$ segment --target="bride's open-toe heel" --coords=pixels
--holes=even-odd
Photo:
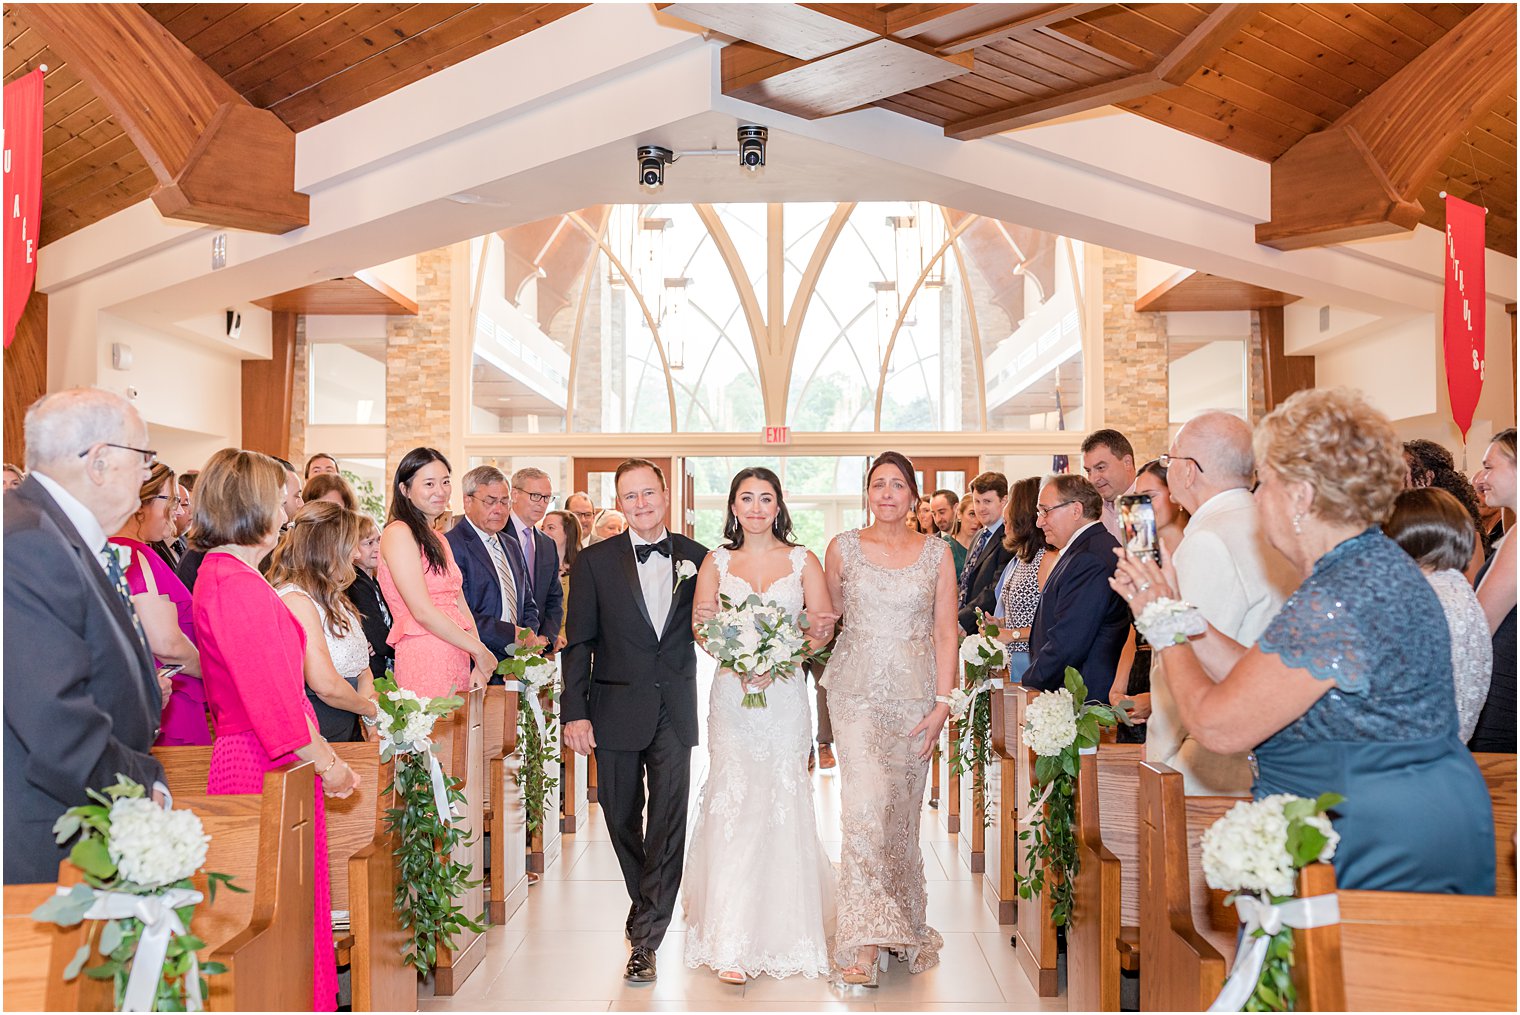
[[[722,983],[738,986],[743,986],[747,980],[746,974],[742,970],[733,969],[719,971],[717,977]]]

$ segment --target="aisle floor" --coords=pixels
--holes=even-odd
[[[972,876],[957,851],[957,837],[947,832],[942,812],[925,807],[921,833],[929,892],[929,921],[946,939],[940,966],[914,977],[894,961],[877,988],[833,987],[823,979],[761,977],[741,987],[720,983],[711,970],[684,967],[685,928],[680,907],[658,954],[658,981],[650,986],[629,986],[621,976],[629,952],[621,931],[629,902],[601,813],[593,804],[579,833],[564,836],[562,856],[529,892],[528,900],[505,926],[490,929],[486,957],[457,994],[450,998],[424,998],[419,1005],[424,1012],[522,1010],[644,1011],[727,1010],[788,1011],[845,1010],[888,1011],[1065,1011],[1065,998],[1039,999],[1020,967],[1009,941],[1010,928],[1000,928],[981,896],[981,875]],[[820,835],[833,860],[839,861],[839,779],[817,773],[813,780]],[[708,764],[701,748],[693,753],[693,806]],[[705,665],[698,684],[705,687],[711,672]]]

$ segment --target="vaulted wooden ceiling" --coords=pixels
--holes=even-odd
[[[270,110],[297,133],[575,11],[585,4],[204,4],[142,4],[168,31],[255,108]],[[101,98],[27,21],[26,12],[7,4],[4,13],[4,75],[6,83],[42,64],[49,68],[45,78],[42,241],[43,245],[138,202],[156,188],[155,172]]]
[[[667,11],[738,39],[725,52],[725,92],[808,117],[838,112],[839,92],[850,92],[854,106],[871,104],[942,126],[952,137],[975,138],[1110,104],[1271,163],[1309,136],[1328,129],[1485,4],[1223,4],[1144,3],[1140,4],[957,4],[763,5],[800,14],[762,19],[752,9],[747,19],[725,4],[666,4]],[[1445,221],[1438,193],[1444,190],[1489,207],[1488,245],[1513,255],[1516,247],[1516,96],[1514,84],[1514,10],[1508,5],[1486,5],[1508,9],[1508,87],[1473,118],[1417,188],[1424,222],[1442,229]],[[904,58],[914,57],[916,77],[884,73],[880,66],[851,78],[846,58],[863,45],[880,45],[898,42]],[[809,110],[808,71],[831,81],[835,96]],[[1446,88],[1470,66],[1454,58],[1445,78],[1422,82],[1430,91]],[[969,53],[975,60],[969,71],[958,64]]]

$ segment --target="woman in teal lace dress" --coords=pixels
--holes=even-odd
[[[1343,888],[1492,895],[1496,886],[1493,810],[1484,780],[1458,736],[1448,631],[1440,603],[1412,559],[1377,528],[1390,512],[1401,486],[1404,463],[1392,425],[1354,393],[1339,389],[1300,391],[1263,421],[1256,436],[1260,512],[1268,540],[1303,571],[1304,579],[1256,645],[1248,649],[1213,630],[1179,646],[1163,635],[1154,639],[1185,726],[1210,751],[1252,751],[1253,795],[1339,793],[1347,799],[1330,813],[1341,840],[1333,861]],[[1151,563],[1122,559],[1113,583],[1138,616],[1158,598],[1177,599],[1174,574]]]

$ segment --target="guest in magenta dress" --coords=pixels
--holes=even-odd
[[[395,649],[395,678],[399,686],[426,697],[444,696],[483,685],[495,670],[497,658],[481,641],[463,594],[463,579],[448,544],[432,526],[447,509],[451,487],[449,462],[432,448],[417,448],[407,453],[397,468],[391,493],[389,518],[381,539],[381,557],[377,578],[394,619],[388,641]]]
[[[257,570],[257,562],[276,545],[284,516],[285,469],[273,459],[255,452],[227,449],[213,456],[197,481],[191,544],[207,554],[199,570],[193,598],[195,627],[200,636],[204,682],[216,730],[206,792],[216,794],[250,794],[262,791],[265,772],[299,760],[313,761],[322,792],[315,793],[312,883],[314,887],[313,1011],[334,1011],[338,997],[332,926],[324,795],[347,797],[358,786],[359,778],[317,732],[317,720],[305,693],[303,670],[305,635],[302,627]]]
[[[173,692],[164,702],[158,746],[209,745],[212,739],[207,720],[205,696],[193,622],[190,592],[150,544],[166,539],[173,533],[172,511],[176,498],[175,473],[162,463],[155,463],[140,490],[140,506],[109,541],[130,553],[130,559],[124,562],[127,584],[158,666],[179,665],[184,668],[173,677]]]

